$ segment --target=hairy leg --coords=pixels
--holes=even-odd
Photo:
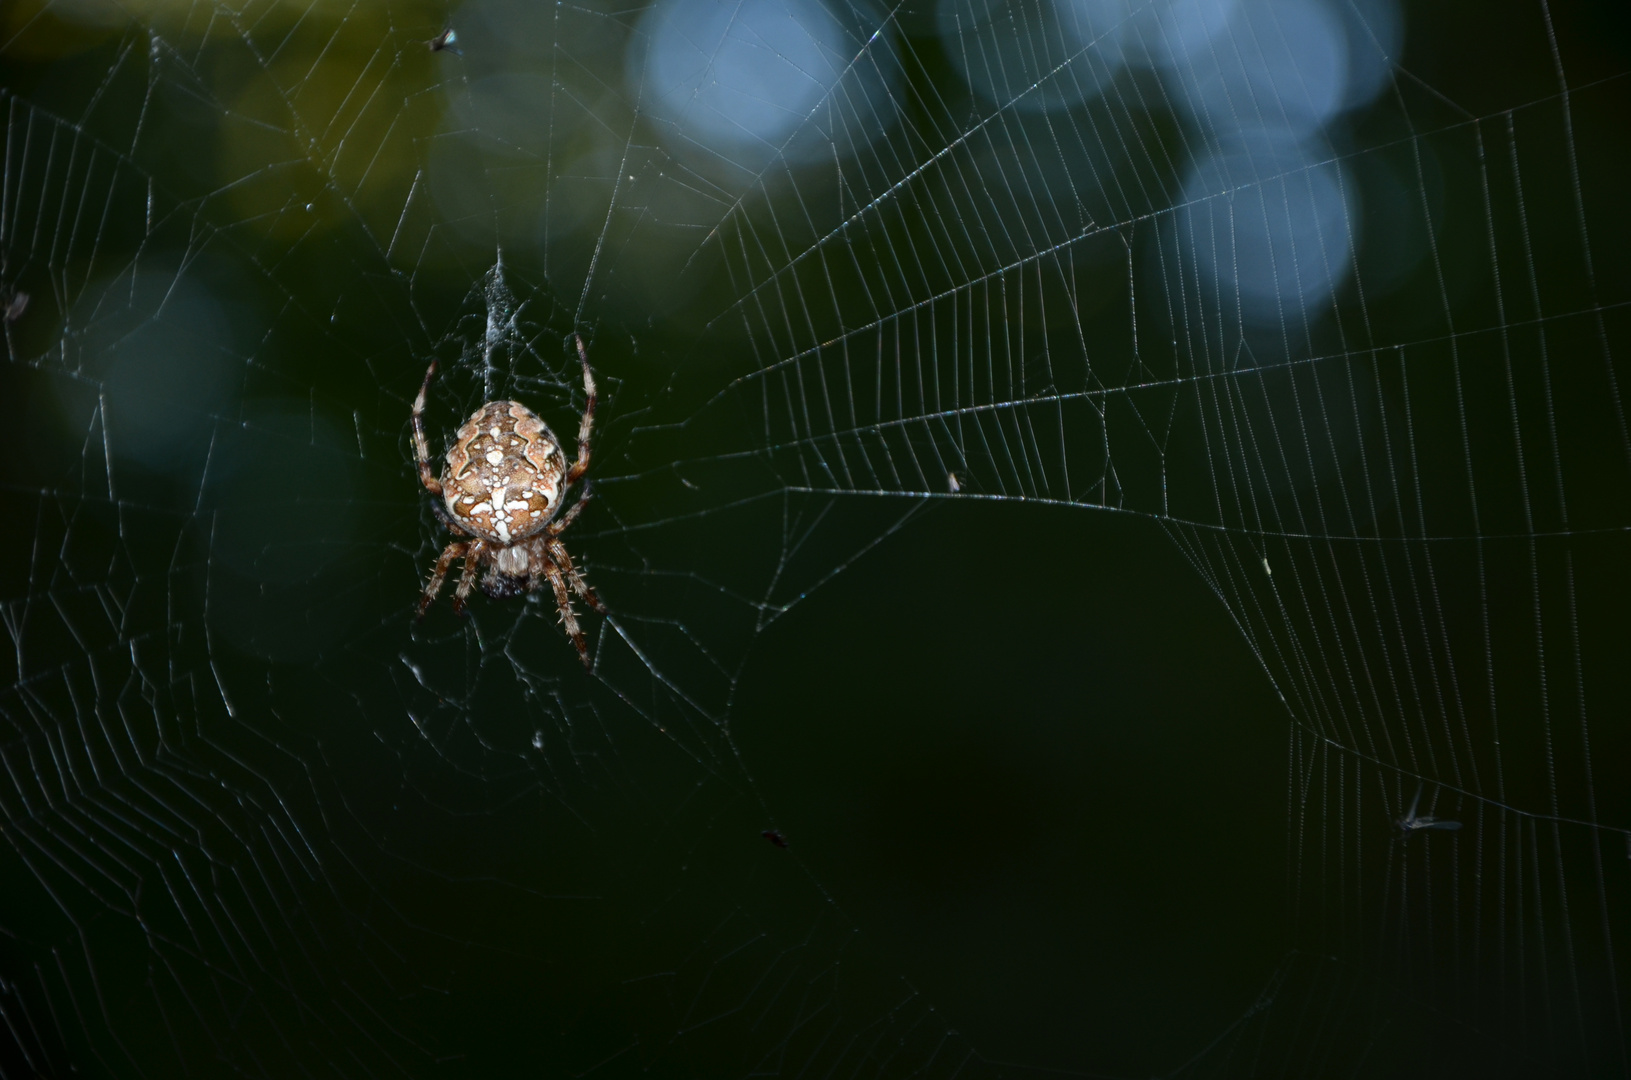
[[[434,514],[454,536],[470,536],[471,534],[456,521],[448,510],[442,498],[438,497],[433,499],[431,504]]]
[[[415,441],[416,460],[422,484],[435,495],[442,496],[442,487],[440,481],[435,475],[430,465],[428,446],[423,423],[423,415],[429,386],[436,370],[437,365],[434,359],[428,368],[412,410],[412,423]]]
[[[456,559],[465,556],[470,546],[469,543],[455,541],[447,545],[441,553],[434,567],[433,572],[420,600],[417,611],[417,617],[422,618],[442,587],[447,572],[452,562]],[[470,564],[467,560],[466,574]]]
[[[572,641],[586,669],[592,668],[592,664],[584,637],[571,606],[571,598],[560,569],[553,563],[546,561],[543,570],[552,587],[565,631]]]
[[[484,550],[484,543],[480,539],[467,542],[463,572],[453,598],[453,608],[456,614],[464,615],[466,607],[466,600],[477,578],[477,571],[481,563],[481,556]]]
[[[579,515],[592,497],[592,484],[585,483],[576,502],[558,518],[547,526],[545,534],[552,538],[561,534]]]
[[[574,335],[582,367],[587,401],[580,425],[577,443],[577,458],[565,476],[565,486],[569,487],[580,479],[588,471],[591,455],[590,438],[597,397],[586,349],[580,335]]]
[[[560,571],[573,590],[595,611],[602,614],[606,613],[606,608],[592,588],[586,582],[575,566],[562,541],[558,539],[551,539],[547,548],[550,560]]]

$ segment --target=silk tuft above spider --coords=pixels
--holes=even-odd
[[[440,479],[432,472],[423,418],[427,394],[438,365],[431,362],[411,413],[420,482],[436,497],[432,509],[455,537],[441,552],[417,608],[421,619],[437,595],[453,561],[462,557],[465,565],[453,598],[454,611],[461,614],[479,572],[482,591],[492,599],[508,599],[541,589],[546,580],[552,589],[561,619],[586,668],[592,663],[571,602],[573,592],[598,613],[606,609],[573,563],[559,535],[579,516],[591,497],[590,484],[584,483],[576,502],[562,512],[568,491],[584,477],[590,465],[590,439],[597,394],[582,336],[575,335],[587,399],[578,434],[576,461],[568,468],[561,443],[545,422],[518,401],[489,401],[474,412],[456,432]]]

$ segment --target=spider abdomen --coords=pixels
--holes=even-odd
[[[506,546],[544,529],[558,511],[562,498],[566,463],[559,440],[542,420],[517,401],[496,401],[485,404],[460,427],[446,456],[447,467],[441,480],[445,505],[454,520],[473,535]]]

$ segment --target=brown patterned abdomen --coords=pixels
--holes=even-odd
[[[447,453],[447,468],[442,478],[446,507],[460,525],[477,536],[506,546],[537,532],[550,522],[559,508],[566,465],[559,441],[543,421],[517,401],[498,401],[485,404],[458,429],[454,443]]]

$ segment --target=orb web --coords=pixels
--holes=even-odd
[[[1059,1070],[1187,1075],[1628,1072],[1620,980],[1630,834],[1618,730],[1631,454],[1620,389],[1627,220],[1615,190],[1626,72],[1585,24],[1529,2],[1484,26],[1451,27],[1380,0],[947,1],[928,9],[788,2],[539,6],[476,0],[456,8],[50,4],[8,27],[0,246],[6,361],[0,749],[0,1075],[503,1075],[513,1071],[1013,1075]],[[481,401],[513,397],[567,432],[584,405],[572,334],[584,333],[600,385],[593,502],[572,542],[610,613],[585,616],[594,668],[585,675],[546,594],[411,618],[428,567],[447,539],[416,480],[408,413],[428,361],[441,363],[428,412],[433,456]],[[1087,867],[1086,851],[1125,838],[1094,884],[1131,911],[1169,903],[1167,839],[1205,832],[1195,865],[1242,847],[1240,895],[1272,897],[1271,925],[1166,1015],[1154,1004],[1203,966],[1198,945],[1138,955],[1149,986],[1090,960],[1108,925],[1026,939],[999,885]],[[1165,793],[1270,766],[1283,787],[1267,824],[1237,785],[1176,827],[1155,803],[1108,820],[1065,795],[1070,827],[1035,845],[1036,818],[1001,811],[1055,785],[1076,735],[1134,727],[1214,649],[1269,707],[1199,697],[1194,728],[1138,751]],[[1214,629],[1163,654],[1159,636],[1034,734],[992,722],[976,744],[908,715],[937,696],[875,658],[915,638],[954,648],[952,698],[1048,701],[1044,674],[1081,661],[1046,649],[1083,620],[1046,614],[1049,588],[1076,601],[1138,568],[1120,609]],[[945,550],[946,577],[899,584],[925,598],[1013,594],[1010,625],[955,634],[888,580],[845,592],[871,565],[926,574]],[[1187,754],[1212,716],[1256,764],[1197,765]],[[1012,1014],[957,980],[990,947]],[[861,798],[809,799],[801,761]],[[1507,62],[1499,84],[1477,76],[1468,37]],[[1182,907],[1183,941],[1230,937],[1206,922]],[[914,762],[914,788],[876,779],[893,760]],[[1157,547],[1194,595],[1144,568]],[[1028,978],[1055,952],[1071,987]],[[797,719],[830,700],[877,713]],[[948,962],[893,925],[931,927]],[[1080,556],[1038,537],[1068,527]]]

